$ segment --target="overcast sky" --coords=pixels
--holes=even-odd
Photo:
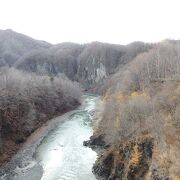
[[[162,40],[167,38],[176,39],[180,39],[180,0],[0,0],[0,29],[13,29],[13,30],[30,36],[34,38],[48,41],[52,43],[58,43],[68,41],[68,42],[85,43],[93,41],[99,41],[112,43],[125,44],[135,41],[139,41],[153,42]]]

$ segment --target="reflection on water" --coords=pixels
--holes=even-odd
[[[63,123],[59,123],[54,130],[49,133],[47,137],[45,137],[41,144],[38,148],[36,153],[36,157],[40,162],[43,166],[44,172],[42,180],[96,180],[92,172],[92,166],[96,159],[96,153],[89,148],[83,146],[83,141],[87,140],[92,135],[91,118],[90,112],[94,110],[98,97],[87,95],[85,97],[85,106],[83,110],[76,112],[70,116],[69,116],[68,120]]]

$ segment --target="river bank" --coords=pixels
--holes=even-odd
[[[5,165],[1,168],[0,173],[0,177],[5,180],[12,179],[32,179],[32,176],[29,176],[29,172],[31,174],[30,172],[33,171],[34,177],[36,179],[41,177],[42,175],[42,168],[35,160],[33,156],[36,149],[41,142],[44,137],[53,129],[54,129],[57,123],[63,123],[69,115],[74,114],[72,113],[76,110],[69,112],[59,117],[52,119],[47,122],[41,127],[39,128],[32,134],[30,136],[22,146],[23,147],[19,150],[17,154],[13,156],[11,160]],[[38,171],[35,174],[34,171]],[[20,176],[17,174],[21,174]]]
[[[81,106],[77,109],[69,112],[63,115],[48,121],[42,127],[38,129],[30,136],[16,155],[12,158],[10,162],[6,164],[2,169],[1,167],[0,175],[1,179],[4,180],[24,180],[22,179],[31,180],[37,180],[41,179],[43,172],[43,168],[39,162],[35,159],[34,154],[37,148],[42,141],[48,134],[50,132],[58,125],[56,124],[62,124],[72,115],[76,112],[83,109],[85,106],[85,102],[83,102]]]

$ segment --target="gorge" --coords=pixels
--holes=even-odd
[[[96,179],[105,180],[176,180],[180,179],[180,103],[180,57],[179,40],[167,40],[157,43],[150,43],[136,42],[126,45],[118,45],[96,42],[85,44],[63,43],[55,45],[42,41],[36,40],[10,30],[0,31],[0,105],[0,124],[1,128],[0,147],[1,152],[0,159],[1,164],[0,177],[5,180],[12,179],[20,180],[31,178],[35,179],[51,180],[62,179],[92,180]],[[87,92],[99,95],[81,95]],[[54,127],[49,123],[54,121]],[[41,136],[37,134],[42,131]]]

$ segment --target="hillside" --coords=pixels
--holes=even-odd
[[[31,51],[43,48],[47,48],[51,46],[50,44],[44,41],[39,41],[31,38],[22,34],[18,33],[15,32],[9,29],[7,30],[0,30],[0,66],[11,65],[13,65],[22,55]]]
[[[107,85],[103,100],[104,104],[104,109],[102,113],[101,120],[93,135],[89,141],[84,143],[97,151],[100,155],[93,168],[95,174],[103,179],[131,179],[135,180],[154,179],[171,179],[175,180],[180,178],[180,155],[179,151],[180,133],[180,120],[179,116],[180,110],[180,61],[179,56],[180,52],[179,45],[179,41],[165,41],[155,45],[150,51],[140,54],[136,57],[124,68],[115,73],[107,83]]]
[[[33,39],[29,37],[11,30],[0,30],[0,66],[13,66],[21,70],[30,72],[34,72],[41,75],[46,75],[55,76],[60,73],[66,75],[69,79],[78,81],[83,85],[84,89],[90,89],[98,92],[100,88],[96,88],[102,86],[107,78],[130,61],[136,56],[141,53],[147,51],[152,48],[153,44],[146,44],[142,42],[135,42],[128,45],[127,46],[110,44],[97,42],[93,42],[88,44],[83,44],[83,45],[72,43],[63,43],[55,45],[52,45],[46,42]]]
[[[36,50],[32,52],[28,53],[21,57],[18,61],[14,66],[19,69],[24,70],[30,72],[35,72],[38,74],[45,74],[53,76],[55,76],[60,73],[64,74],[69,78],[72,80],[75,80],[77,75],[78,64],[77,59],[83,48],[81,45],[70,43],[64,43],[56,45],[55,45],[47,49]]]

